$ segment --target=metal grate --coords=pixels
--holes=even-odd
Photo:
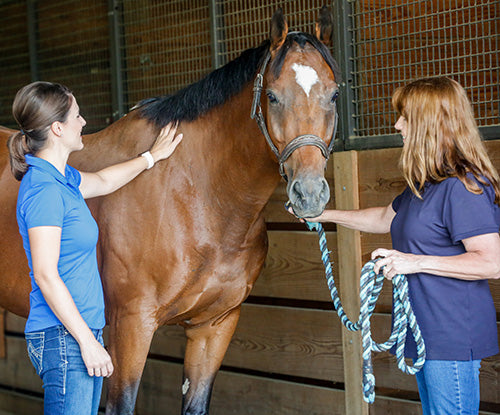
[[[127,94],[126,101],[129,108],[140,100],[149,97],[173,92],[199,79],[211,70],[210,25],[210,9],[207,1],[199,0],[172,0],[167,2],[159,0],[123,0],[123,15],[121,31],[123,36],[121,43],[124,60],[123,77]]]
[[[36,35],[37,78],[45,81],[58,82],[65,85],[73,91],[78,101],[83,115],[88,123],[87,132],[105,127],[111,121],[110,116],[111,111],[109,81],[110,77],[109,60],[109,43],[107,9],[106,3],[99,0],[87,0],[83,2],[79,0],[38,0],[36,4],[36,18],[37,26]]]
[[[64,83],[75,92],[88,123],[87,133],[103,128],[122,112],[144,98],[173,92],[199,79],[213,69],[233,59],[246,49],[256,46],[268,37],[272,13],[281,6],[291,29],[312,32],[320,8],[326,3],[334,8],[337,22],[335,54],[344,72],[344,83],[340,105],[342,121],[337,136],[344,138],[347,148],[394,145],[395,114],[391,107],[390,98],[395,88],[414,78],[447,74],[464,85],[472,101],[478,122],[484,131],[491,131],[490,137],[499,139],[499,110],[500,98],[498,50],[500,45],[500,0],[351,0],[328,2],[320,0],[131,0],[0,0],[0,124],[12,126],[11,105],[15,92],[33,78]]]
[[[30,71],[29,48],[27,36],[26,3],[17,1],[12,1],[0,3],[0,112],[0,124],[8,127],[17,128],[12,116],[11,108],[14,97],[18,89],[22,86],[30,82]]]
[[[500,125],[499,110],[500,97],[499,84],[500,67],[498,60],[499,36],[499,0],[466,0],[396,1],[372,0],[367,1],[354,1],[352,20],[354,77],[355,127],[353,133],[355,137],[377,136],[394,133],[395,114],[391,107],[391,95],[395,88],[417,78],[442,75],[448,76],[456,80],[464,86],[473,104],[477,121],[480,126]]]
[[[324,0],[290,0],[286,1],[272,0],[265,2],[258,0],[218,0],[216,4],[218,26],[217,33],[218,44],[216,51],[221,58],[219,63],[223,64],[237,57],[242,51],[256,46],[269,37],[271,21],[271,17],[278,7],[282,8],[290,30],[299,30],[314,33],[314,23],[318,17],[319,11],[325,2]]]

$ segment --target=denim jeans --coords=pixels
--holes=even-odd
[[[479,372],[481,360],[459,361],[431,360],[427,360],[422,368],[416,375],[417,382],[423,411],[423,415],[477,415],[479,410],[480,395]]]
[[[44,415],[95,415],[98,411],[103,381],[103,377],[93,377],[89,376],[85,365],[82,359],[79,346],[76,341],[63,326],[59,325],[37,332],[26,333],[27,348],[30,359],[37,373],[43,381],[44,395]],[[98,341],[103,345],[102,330],[91,330]]]

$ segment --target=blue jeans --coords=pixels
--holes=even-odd
[[[423,415],[477,415],[479,410],[480,395],[479,372],[481,360],[459,361],[431,360],[427,360],[422,368],[416,375],[417,382],[423,411]]]
[[[92,415],[97,414],[99,406],[103,381],[103,377],[93,377],[89,376],[85,365],[82,359],[79,346],[76,341],[63,326],[59,325],[37,332],[26,333],[27,348],[30,359],[37,373],[43,381],[44,395],[44,415],[51,415]],[[91,330],[98,341],[103,345],[102,330]]]

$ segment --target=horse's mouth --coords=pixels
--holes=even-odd
[[[296,216],[303,218],[313,218],[318,216],[323,212],[330,197],[330,192],[328,184],[324,177],[314,176],[310,176],[306,177],[300,177],[290,182],[287,187],[287,191],[291,206]]]

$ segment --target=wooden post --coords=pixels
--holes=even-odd
[[[339,289],[344,309],[351,320],[356,320],[359,313],[360,304],[359,291],[360,270],[362,265],[360,232],[338,226],[337,231],[339,282]],[[362,391],[362,345],[360,332],[351,332],[344,328],[342,331],[343,335],[343,349],[345,396],[345,404],[346,414],[353,415],[368,415],[369,411],[367,403],[363,400]],[[334,173],[336,209],[348,210],[359,209],[358,162],[356,151],[334,153]]]
[[[0,308],[0,359],[2,359],[6,358],[6,346],[5,327],[5,313],[6,313],[4,309]]]

